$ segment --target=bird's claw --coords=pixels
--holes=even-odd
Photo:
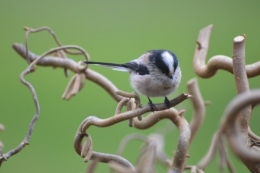
[[[150,106],[151,112],[152,112],[156,111],[156,107],[152,102],[148,96],[149,103],[148,103]]]
[[[171,103],[168,99],[166,96],[164,102],[166,106],[170,109],[171,107]]]

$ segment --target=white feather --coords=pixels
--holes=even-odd
[[[113,67],[112,69],[117,71],[128,72],[129,72],[129,69],[128,68],[120,67]]]

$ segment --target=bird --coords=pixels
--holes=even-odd
[[[115,63],[103,62],[88,61],[88,60],[82,61],[86,64],[91,64],[100,65],[112,68],[112,69],[121,71],[130,72],[130,82],[132,87],[138,94],[142,94],[148,98],[149,104],[152,112],[154,112],[156,109],[155,105],[151,101],[150,97],[164,97],[164,102],[169,109],[171,107],[170,102],[167,96],[174,92],[178,88],[181,81],[182,74],[177,56],[172,52],[168,50],[159,50],[150,50],[141,55],[140,57],[127,63],[119,64]]]

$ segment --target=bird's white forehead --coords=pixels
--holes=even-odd
[[[172,56],[168,51],[164,51],[161,55],[162,58],[165,63],[168,67],[171,74],[173,74],[174,70],[174,68],[173,70],[174,66],[173,68],[174,60]]]

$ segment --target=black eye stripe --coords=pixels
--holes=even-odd
[[[163,60],[161,56],[161,54],[166,50],[153,50],[148,52],[151,52],[151,54],[149,58],[149,60],[155,64],[157,68],[161,70],[161,72],[167,75],[169,74],[169,69],[168,67]]]
[[[167,75],[169,74],[169,68],[168,67],[162,59],[161,57],[155,57],[155,65],[158,66],[156,67],[162,71],[162,73],[163,73]]]

